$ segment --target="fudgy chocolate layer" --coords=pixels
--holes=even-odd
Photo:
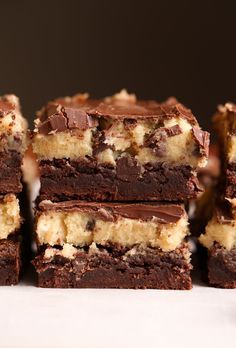
[[[21,177],[21,173],[22,155],[16,151],[12,150],[8,151],[4,151],[0,152],[0,192],[1,194],[10,193],[17,193],[21,191],[22,190]]]
[[[216,242],[209,251],[208,249],[208,279],[210,284],[217,287],[224,288],[236,288],[236,248],[229,250],[221,246]]]
[[[192,285],[191,281],[190,272],[192,267],[185,255],[188,253],[188,246],[184,243],[180,248],[170,252],[164,252],[159,249],[145,248],[146,249],[138,248],[133,252],[127,253],[127,249],[105,248],[100,248],[99,252],[93,253],[83,250],[76,253],[73,259],[69,259],[61,256],[56,255],[49,259],[45,259],[43,252],[34,259],[33,263],[38,274],[38,286],[51,288],[142,288],[165,289],[191,289]]]
[[[160,223],[166,224],[177,223],[181,218],[186,217],[186,214],[183,206],[179,204],[149,203],[114,203],[112,202],[108,203],[104,202],[104,203],[80,201],[76,201],[70,200],[70,201],[54,203],[47,201],[40,201],[38,208],[38,216],[44,212],[49,213],[50,211],[68,213],[87,213],[102,220],[115,222],[119,216],[120,217],[135,219],[139,219],[142,221],[149,221],[155,219]]]
[[[4,239],[5,240],[0,240],[0,285],[14,285],[18,283],[19,279],[20,271],[21,267],[20,246],[20,242],[16,240]]]
[[[91,160],[83,161],[71,161],[59,159],[55,159],[52,161],[46,160],[40,161],[41,183],[41,189],[40,193],[43,199],[49,199],[53,201],[72,199],[77,199],[117,201],[146,201],[150,200],[177,201],[196,197],[201,190],[198,185],[197,179],[189,166],[175,166],[171,167],[164,164],[158,164],[154,166],[146,165],[143,173],[135,164],[130,157],[115,168],[104,165],[99,165],[95,162]]]
[[[227,167],[226,171],[225,184],[225,193],[226,197],[232,199],[232,198],[236,198],[236,164],[229,164]]]

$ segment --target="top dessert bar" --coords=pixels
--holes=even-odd
[[[24,152],[27,145],[27,123],[21,114],[19,102],[18,98],[14,95],[5,95],[0,98],[0,194],[7,193],[15,193],[20,192],[22,188],[21,183],[21,166]]]
[[[101,100],[90,100],[87,95],[78,94],[72,97],[61,98],[47,104],[38,114],[33,139],[33,148],[38,157],[41,175],[41,195],[43,199],[59,200],[76,199],[101,200],[116,200],[120,201],[135,200],[182,200],[196,196],[200,190],[196,176],[196,168],[205,166],[207,161],[209,140],[209,134],[201,130],[191,111],[172,98],[161,104],[154,101],[137,101],[135,95],[130,95],[124,90],[118,94]]]

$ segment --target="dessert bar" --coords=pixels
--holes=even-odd
[[[38,158],[41,178],[41,198],[56,201],[62,201],[72,199],[84,199],[92,201],[178,201],[196,197],[201,190],[198,183],[196,172],[197,168],[205,166],[207,161],[209,138],[209,134],[201,130],[191,111],[172,98],[161,104],[154,101],[138,101],[134,95],[129,95],[125,90],[116,95],[102,100],[90,100],[87,95],[76,95],[72,97],[61,98],[49,103],[39,112],[33,137],[33,148]]]
[[[211,285],[224,288],[236,288],[236,207],[230,204],[227,200],[223,200],[216,205],[213,217],[208,223],[206,227],[205,233],[201,235],[199,239],[201,244],[208,249],[208,280]]]
[[[99,203],[80,201],[70,201],[57,203],[49,201],[42,201],[38,206],[36,216],[35,229],[38,246],[38,255],[33,262],[38,274],[38,285],[42,287],[57,287],[130,288],[181,289],[191,289],[191,279],[190,274],[191,268],[189,248],[185,238],[188,234],[188,221],[186,213],[182,205],[172,204],[151,204]]]

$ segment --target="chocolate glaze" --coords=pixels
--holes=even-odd
[[[53,203],[49,201],[43,201],[39,203],[39,210],[44,212],[52,210],[55,211],[61,211],[65,212],[72,211],[77,211],[94,213],[98,214],[100,218],[106,221],[114,221],[119,216],[120,216],[132,219],[140,219],[145,221],[150,220],[154,217],[157,218],[158,222],[165,224],[172,223],[176,223],[181,217],[185,216],[185,211],[182,205],[172,204],[161,204],[151,203],[147,204],[145,203],[139,204],[131,203],[133,204],[111,203],[101,203],[78,201],[69,201],[57,203]]]
[[[98,119],[102,117],[110,119],[120,119],[124,121],[128,119],[130,124],[133,120],[140,119],[154,119],[161,124],[164,120],[179,117],[184,118],[193,125],[199,126],[191,111],[178,102],[173,98],[168,100],[164,103],[160,104],[155,101],[139,101],[135,102],[111,100],[107,101],[101,100],[96,100],[88,99],[80,100],[71,98],[62,98],[49,103],[39,114],[39,118],[40,122],[38,126],[39,133],[43,134],[47,134],[51,132],[59,132],[74,129],[79,129],[84,130],[98,125]]]

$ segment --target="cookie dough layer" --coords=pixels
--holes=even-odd
[[[21,259],[20,246],[20,242],[16,240],[5,239],[1,239],[3,240],[0,240],[0,285],[14,285],[18,283],[21,269]]]
[[[27,123],[21,114],[19,100],[15,95],[5,95],[0,98],[0,151],[9,151],[14,150],[21,154],[23,154],[26,149],[27,145]]]
[[[115,167],[119,159],[123,156],[129,154],[139,165],[165,163],[172,165],[186,165],[193,168],[205,166],[208,154],[209,134],[201,130],[193,114],[173,98],[162,104],[152,101],[137,101],[135,97],[123,91],[113,97],[98,101],[89,99],[85,96],[78,95],[71,98],[60,99],[50,103],[39,112],[33,140],[33,149],[40,160],[66,159],[75,160],[83,160],[88,156],[92,157],[98,164],[105,164]]]
[[[67,243],[81,247],[90,245],[94,242],[97,244],[105,246],[109,244],[118,245],[122,247],[131,247],[135,245],[141,244],[145,246],[158,247],[165,251],[174,250],[180,245],[188,233],[188,225],[187,216],[182,205],[138,204],[92,203],[78,202],[53,203],[49,201],[45,201],[39,204],[39,209],[36,218],[36,233],[39,244],[60,245]]]
[[[220,142],[224,149],[224,153],[225,161],[229,164],[236,163],[236,105],[232,103],[227,103],[223,106],[219,106],[218,111],[214,117],[213,121],[216,129],[220,138]]]
[[[236,247],[236,208],[226,200],[224,201],[217,202],[212,219],[208,223],[205,230],[205,233],[200,236],[199,239],[201,244],[208,249],[209,249],[216,243],[223,247],[229,251]]]
[[[164,164],[139,166],[131,157],[124,157],[117,161],[116,168],[106,165],[98,165],[92,160],[88,159],[82,162],[78,161],[61,160],[45,161],[40,161],[41,187],[40,194],[45,199],[56,201],[72,199],[83,199],[95,201],[149,201],[153,200],[158,201],[182,201],[186,199],[195,198],[201,190],[196,175],[189,166],[168,166]]]
[[[15,195],[11,194],[6,194],[8,195],[2,196],[0,198],[0,239],[4,239],[6,238],[11,234],[18,231],[20,228],[21,221],[20,212],[19,202]]]
[[[210,284],[217,287],[224,288],[236,288],[236,249],[235,247],[230,250],[228,250],[222,246],[218,243],[214,243],[208,251],[208,279]]]
[[[160,249],[155,249],[147,247],[137,246],[130,249],[124,248],[105,248],[92,245],[89,249],[74,249],[73,257],[69,258],[64,255],[64,252],[54,248],[50,248],[38,255],[33,262],[38,274],[38,286],[50,288],[142,288],[165,289],[181,289],[186,290],[192,288],[190,273],[192,267],[190,263],[190,252],[187,244],[183,243],[176,251],[164,252]]]

